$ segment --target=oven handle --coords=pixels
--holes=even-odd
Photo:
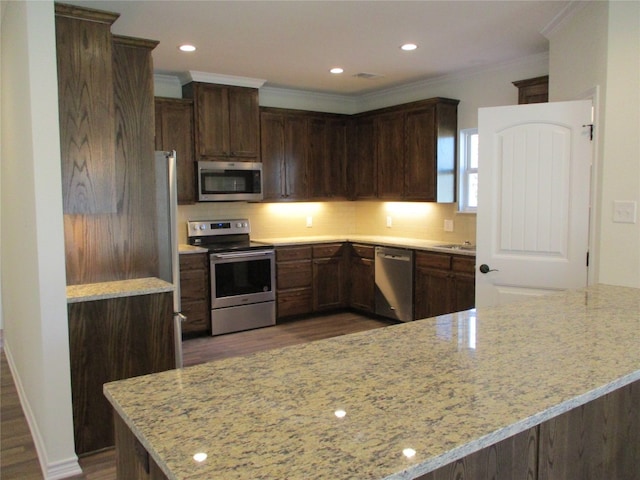
[[[226,253],[212,254],[211,257],[217,259],[225,259],[242,258],[262,256],[272,255],[274,252],[274,250],[263,250],[255,252],[231,253]]]

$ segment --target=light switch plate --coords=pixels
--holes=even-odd
[[[618,223],[630,223],[635,224],[637,220],[637,203],[634,201],[614,201],[613,222]]]
[[[386,217],[386,226],[387,228],[391,228],[392,226],[392,218],[390,215]]]
[[[309,228],[313,226],[313,220],[312,216],[307,216],[306,219],[306,227]]]

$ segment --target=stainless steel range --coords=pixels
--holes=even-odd
[[[226,219],[222,220],[190,221],[187,223],[189,244],[204,247],[209,250],[210,265],[211,313],[211,333],[215,335],[275,325],[275,251],[272,245],[258,243],[250,241],[250,225],[248,219]]]

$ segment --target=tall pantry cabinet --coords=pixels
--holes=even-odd
[[[56,48],[57,52],[64,221],[73,420],[76,453],[80,455],[114,445],[112,408],[102,394],[102,385],[107,382],[175,367],[172,296],[170,287],[143,293],[122,286],[143,283],[158,276],[158,253],[155,243],[156,222],[155,179],[149,172],[154,172],[154,114],[152,49],[157,45],[155,41],[112,35],[110,29],[118,14],[55,3]],[[118,294],[109,296],[102,293],[115,287]],[[92,294],[76,295],[84,289]]]

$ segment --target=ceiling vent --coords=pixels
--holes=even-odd
[[[362,72],[354,75],[352,76],[358,78],[367,79],[369,80],[384,77],[382,76],[384,75],[371,73]]]

